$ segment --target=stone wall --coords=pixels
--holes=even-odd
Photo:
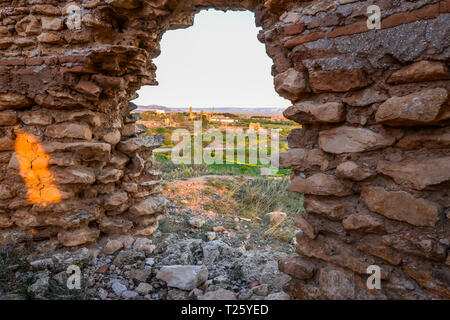
[[[128,233],[151,234],[157,226],[158,214],[164,210],[165,200],[160,196],[159,175],[153,168],[150,151],[162,143],[161,137],[153,136],[142,138],[130,102],[141,85],[157,85],[152,59],[160,54],[159,43],[164,31],[192,26],[195,13],[203,9],[253,10],[257,25],[263,28],[258,37],[266,46],[267,54],[274,60],[273,73],[276,91],[293,102],[284,115],[304,127],[289,135],[290,152],[281,156],[282,167],[294,169],[291,190],[305,194],[305,214],[298,214],[295,225],[303,231],[297,238],[297,256],[280,261],[280,269],[292,277],[288,290],[293,297],[301,299],[354,298],[450,298],[448,249],[449,245],[449,138],[450,108],[448,102],[449,74],[447,64],[450,17],[448,1],[423,0],[409,1],[384,0],[380,1],[330,0],[309,2],[288,0],[94,0],[76,1],[38,0],[2,0],[0,9],[0,245],[25,239],[51,239],[41,243],[52,249],[56,245],[75,246],[95,241],[101,234]],[[366,271],[369,265],[379,265],[382,270],[382,290],[367,290]],[[368,30],[366,8],[375,3],[382,9],[381,30]]]
[[[93,242],[102,234],[132,234],[147,236],[155,231],[167,201],[161,196],[160,173],[153,167],[152,150],[162,144],[164,136],[138,136],[144,130],[134,123],[139,119],[138,115],[129,113],[136,107],[129,100],[134,99],[136,91],[140,86],[154,81],[154,68],[149,59],[151,49],[153,56],[157,49],[138,45],[153,36],[126,24],[138,22],[126,18],[126,11],[100,1],[80,2],[48,1],[0,1],[0,180],[0,244],[32,239],[36,240],[51,239],[40,244],[45,247],[76,246]],[[156,21],[149,18],[145,23],[154,26]]]
[[[361,2],[345,1],[325,1],[301,5],[283,15],[277,29],[282,34],[283,46],[289,51],[274,80],[279,93],[293,100],[294,104],[285,111],[285,116],[303,125],[303,129],[292,131],[289,137],[290,151],[281,157],[281,166],[294,170],[290,190],[305,194],[305,213],[296,217],[296,226],[303,231],[297,238],[297,256],[280,261],[280,269],[293,277],[288,290],[295,298],[306,299],[336,298],[341,299],[409,299],[450,298],[449,241],[450,189],[450,109],[448,101],[449,77],[448,71],[450,23],[449,1],[387,1]],[[365,12],[370,3],[379,5],[382,13],[381,30],[367,30]],[[369,264],[381,267],[381,290],[368,290],[366,283]],[[266,43],[271,43],[271,35],[266,33]]]

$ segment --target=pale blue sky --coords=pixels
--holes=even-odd
[[[224,12],[213,10],[203,11],[196,15],[194,26],[187,29],[181,29],[169,31],[164,34],[161,44],[161,54],[154,62],[158,68],[157,73],[158,86],[154,87],[150,86],[143,87],[138,92],[140,97],[133,102],[142,105],[155,104],[170,107],[240,107],[288,107],[290,102],[282,98],[275,92],[271,72],[272,61],[267,55],[263,44],[258,41],[257,36],[259,29],[255,25],[253,12]]]

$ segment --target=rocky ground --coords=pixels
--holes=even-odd
[[[0,259],[0,296],[4,299],[76,299],[187,300],[238,299],[243,300],[290,299],[283,291],[283,286],[290,278],[278,270],[278,260],[293,252],[293,238],[286,239],[287,229],[293,229],[289,216],[277,211],[262,218],[255,216],[251,218],[242,217],[242,212],[236,211],[227,214],[214,212],[210,202],[218,200],[216,209],[226,204],[238,210],[240,202],[227,196],[226,189],[207,178],[198,178],[185,181],[175,181],[167,184],[164,189],[170,201],[166,215],[160,223],[160,228],[153,236],[146,238],[135,238],[128,236],[105,238],[89,247],[70,250],[60,249],[51,254],[38,252],[31,244],[13,248],[4,248]],[[67,283],[73,283],[67,271],[69,266],[79,266],[81,273],[81,289],[71,289],[67,288]],[[183,187],[190,192],[182,195],[171,191]]]

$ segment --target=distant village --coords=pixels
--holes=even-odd
[[[150,110],[138,108],[137,111],[141,113],[142,117],[139,123],[144,125],[148,128],[169,127],[183,127],[195,121],[202,121],[203,125],[219,128],[226,128],[231,129],[228,127],[247,128],[257,130],[261,128],[263,124],[268,124],[273,123],[281,125],[292,125],[291,121],[286,120],[281,114],[265,114],[251,113],[247,114],[243,113],[216,112],[214,106],[208,111],[200,110],[198,111],[189,106],[189,112],[173,110],[164,107],[160,108],[156,106],[152,106]]]
[[[241,132],[241,130],[259,132],[260,129],[266,129],[268,134],[272,130],[278,130],[281,144],[287,146],[287,137],[290,131],[299,126],[292,121],[286,119],[282,114],[252,113],[244,113],[216,112],[216,108],[213,107],[206,111],[202,110],[195,110],[191,107],[181,110],[176,110],[163,107],[152,106],[145,109],[139,108],[135,110],[142,116],[138,123],[146,134],[165,134],[165,139],[164,144],[161,148],[165,149],[173,147],[172,134],[176,129],[185,129],[190,132],[194,132],[194,121],[201,121],[203,131],[213,128],[223,132],[228,131]]]

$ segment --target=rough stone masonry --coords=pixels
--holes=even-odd
[[[449,0],[379,1],[337,0],[312,1],[278,0],[85,0],[72,1],[44,0],[0,0],[0,245],[29,239],[40,240],[41,247],[78,246],[95,241],[103,234],[128,234],[150,235],[155,229],[166,202],[160,195],[160,177],[151,160],[151,151],[163,142],[160,136],[141,137],[131,102],[141,85],[157,85],[152,59],[160,54],[159,43],[164,31],[191,26],[196,13],[203,9],[252,10],[262,30],[258,37],[274,62],[273,73],[276,91],[294,104],[285,111],[285,116],[303,125],[289,135],[290,151],[281,156],[282,167],[293,169],[291,190],[305,194],[305,214],[297,215],[296,224],[303,232],[297,236],[297,256],[281,260],[278,267],[293,278],[287,289],[292,297],[302,299],[450,299],[449,224],[450,139],[449,72],[450,4]],[[366,287],[367,269],[371,264],[381,267],[381,290]],[[381,8],[381,29],[367,29],[367,7],[374,4]]]

